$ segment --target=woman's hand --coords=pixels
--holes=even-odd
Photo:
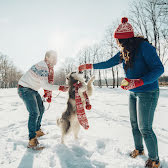
[[[126,86],[121,85],[121,88],[125,90],[130,90],[138,87],[143,85],[144,83],[142,79],[131,79],[125,78],[124,81],[125,79],[128,83],[128,85]],[[121,84],[122,84],[122,83],[121,82]]]
[[[80,65],[78,68],[79,72],[82,71],[89,69],[92,69],[93,67],[93,65],[91,64],[82,64],[84,65]]]

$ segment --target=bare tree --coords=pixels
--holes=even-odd
[[[167,0],[134,0],[131,6],[129,21],[131,22],[134,28],[137,35],[142,35],[147,38],[149,39],[149,41],[153,43],[153,44],[156,48],[158,52],[158,54],[164,65],[168,62],[168,31],[167,27],[168,17],[168,4]],[[79,59],[79,64],[94,63],[92,64],[99,62],[104,61],[111,58],[112,57],[118,52],[118,47],[117,47],[115,39],[113,37],[114,32],[116,28],[116,26],[120,23],[117,21],[107,28],[107,29],[105,33],[105,38],[98,44],[81,49],[81,50],[78,55]],[[112,78],[113,84],[112,82],[113,89],[116,85],[118,88],[119,84],[119,80],[121,80],[119,77],[119,71],[121,67],[122,66],[116,66],[108,70],[103,70],[105,71],[99,70],[97,71],[98,79],[98,84],[100,88],[102,85],[102,77],[104,78],[106,86],[108,87],[109,83],[108,84],[109,73]],[[87,70],[89,71],[85,71],[85,78],[87,79],[89,75],[90,77],[92,74],[92,70]],[[93,70],[93,73],[97,72]]]
[[[17,86],[18,81],[22,75],[22,72],[21,71],[17,71],[17,69],[13,64],[13,63],[9,61],[9,59],[5,54],[4,56],[1,52],[0,54],[0,88],[4,88],[15,87]]]
[[[78,52],[79,62],[80,66],[81,64],[85,64],[88,63],[88,59],[90,56],[90,52],[89,48],[86,47],[86,48],[81,49],[79,53]],[[84,77],[87,82],[88,80],[88,71],[84,71]]]
[[[114,23],[110,26],[109,27],[106,31],[105,38],[103,42],[104,42],[104,44],[106,52],[106,58],[108,59],[114,56],[115,53],[119,51],[118,50],[115,39],[114,38],[114,31],[116,27],[117,26],[115,26],[117,22],[115,23]],[[113,82],[112,85],[114,89],[117,84],[118,86],[119,81],[118,80],[119,71],[118,73],[119,70],[117,66],[116,67],[112,67],[111,69],[112,75],[112,77]]]
[[[56,71],[55,70],[54,77],[54,84],[60,85],[64,85],[66,81],[66,77],[65,70],[62,68],[60,69]]]
[[[98,60],[97,60],[100,50],[100,45],[96,44],[94,44],[91,48],[91,58],[90,56],[91,60],[92,65],[93,64],[98,62]],[[94,75],[97,71],[96,72],[93,68],[93,73]],[[91,72],[92,72],[90,69],[90,75],[92,75]]]
[[[66,60],[64,65],[65,71],[64,69],[65,74],[68,74],[74,70],[75,62],[73,58],[69,57],[68,57],[64,60]]]
[[[104,76],[105,83],[107,87],[109,86],[108,81],[107,70],[104,70],[103,76]]]
[[[79,57],[79,64],[83,64],[92,63],[92,64],[98,62],[99,58],[100,60],[99,55],[100,48],[99,45],[95,44],[95,45],[83,48],[84,49],[81,49],[77,56]],[[86,80],[87,82],[88,80],[92,75],[92,72],[94,71],[90,70],[86,70],[88,71],[84,71],[84,76]],[[101,75],[101,72],[100,73]]]
[[[149,41],[153,43],[153,44],[156,48],[158,52],[158,54],[164,65],[168,60],[168,58],[166,54],[168,49],[168,31],[167,26],[168,12],[168,4],[167,0],[148,0],[140,1],[135,0],[137,1],[133,1],[132,6],[131,4],[130,20],[135,28],[137,34],[140,34],[144,36],[149,39]]]

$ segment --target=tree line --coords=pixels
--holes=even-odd
[[[0,54],[0,88],[12,88],[17,87],[18,80],[19,80],[22,75],[22,72],[17,70],[17,69],[14,65],[9,59],[7,56],[1,53]]]
[[[168,29],[167,25],[168,21],[168,4],[167,0],[134,0],[130,5],[129,12],[125,15],[129,17],[129,22],[133,27],[136,35],[141,35],[148,39],[155,47],[160,58],[164,66],[166,66],[168,62]],[[95,63],[107,60],[114,56],[118,52],[118,48],[115,40],[113,37],[114,32],[117,26],[121,23],[120,19],[117,19],[105,30],[104,37],[101,41],[93,45],[82,48],[80,50],[73,60],[73,58],[67,58],[63,68],[56,71],[55,76],[55,84],[64,84],[65,82],[66,75],[71,72],[81,64],[91,63]],[[119,65],[112,68],[105,70],[90,70],[84,71],[84,74],[86,81],[94,74],[96,76],[96,80],[95,84],[102,88],[103,85],[115,87],[118,87],[122,79],[120,74],[123,73],[122,66],[123,65]],[[12,87],[16,87],[18,81],[22,74],[8,59],[6,55],[0,54],[0,88]],[[167,78],[163,78],[163,80]]]

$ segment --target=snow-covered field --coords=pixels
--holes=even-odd
[[[0,167],[3,168],[143,168],[144,164],[147,159],[147,150],[145,149],[146,156],[142,156],[135,159],[129,158],[129,152],[134,149],[133,141],[129,119],[128,104],[128,92],[118,89],[102,88],[104,89],[95,88],[94,94],[90,100],[92,105],[92,111],[86,111],[88,118],[90,127],[88,131],[81,128],[78,141],[74,141],[72,137],[68,136],[66,140],[66,145],[60,144],[60,131],[56,124],[56,120],[66,108],[67,93],[62,93],[57,97],[58,92],[53,93],[56,98],[54,98],[49,110],[46,111],[43,118],[42,127],[47,134],[39,139],[39,142],[47,147],[42,151],[36,152],[26,148],[28,141],[28,134],[27,125],[28,113],[21,99],[18,97],[16,89],[0,89]],[[164,168],[168,168],[168,88],[161,88],[159,101],[155,115],[154,125],[154,129],[158,138],[159,152],[161,162]],[[45,104],[46,108],[49,105]]]

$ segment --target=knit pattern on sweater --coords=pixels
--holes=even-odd
[[[49,75],[48,69],[47,69],[44,67],[38,66],[38,64],[34,65],[33,65],[30,70],[32,74],[38,78],[48,78],[48,73]]]

